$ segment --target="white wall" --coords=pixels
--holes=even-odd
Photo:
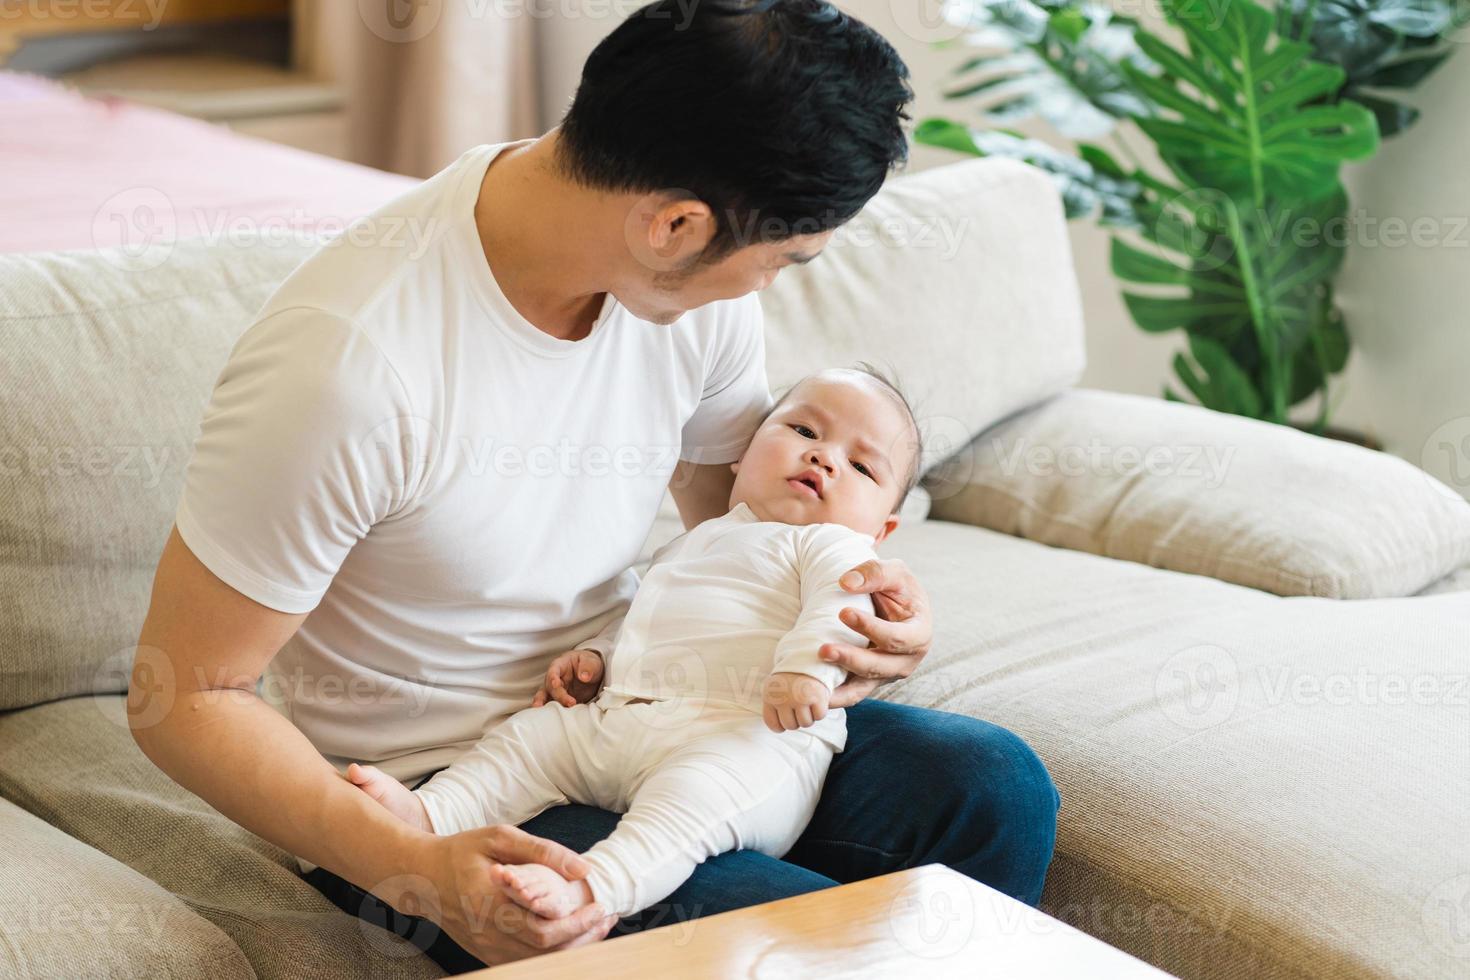
[[[1408,134],[1389,141],[1373,160],[1349,167],[1346,179],[1354,207],[1379,224],[1388,217],[1433,219],[1435,244],[1395,244],[1392,234],[1356,231],[1338,287],[1356,349],[1334,396],[1334,423],[1364,431],[1470,497],[1470,227],[1458,227],[1470,212],[1470,43],[1456,57],[1410,96],[1424,115]],[[1071,240],[1087,318],[1089,363],[1083,385],[1156,396],[1173,377],[1168,363],[1181,342],[1178,335],[1146,335],[1132,324],[1121,301],[1119,285],[1108,269],[1108,236],[1090,221],[1071,224]],[[938,95],[951,69],[970,52],[962,47],[936,46],[935,42],[953,33],[936,15],[938,0],[838,0],[838,4],[885,35],[909,65],[916,97],[913,118],[943,114],[962,119],[971,111],[964,103],[947,103]],[[559,17],[540,22],[542,105],[547,127],[554,123],[572,96],[585,55],[618,22],[616,12],[606,17]],[[953,161],[955,155],[923,146],[912,149],[910,172]],[[1031,135],[1063,143],[1042,123],[1020,127]],[[1130,144],[1139,149],[1146,142],[1135,136]]]

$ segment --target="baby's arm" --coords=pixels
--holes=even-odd
[[[843,624],[838,615],[843,608],[854,607],[871,614],[873,609],[870,595],[849,593],[837,583],[840,576],[853,567],[875,557],[871,541],[838,525],[816,525],[805,540],[797,561],[801,584],[801,611],[794,626],[777,645],[772,673],[763,692],[764,718],[773,732],[807,727],[825,717],[831,693],[847,676],[839,666],[821,660],[817,652],[826,643],[839,642],[866,647],[867,638]]]
[[[568,707],[592,701],[600,691],[607,675],[606,668],[616,644],[628,608],[626,603],[604,626],[597,635],[581,643],[574,649],[558,655],[549,666],[540,688],[533,697],[532,708],[554,703],[559,703]]]

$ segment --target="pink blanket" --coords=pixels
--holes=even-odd
[[[44,78],[0,71],[0,252],[75,249],[250,232],[291,235],[328,234],[414,185],[417,180],[236,134],[222,127],[126,101],[84,97]]]

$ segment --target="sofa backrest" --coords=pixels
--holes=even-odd
[[[187,241],[138,255],[114,250],[0,256],[0,623],[0,711],[78,694],[124,691],[158,556],[170,527],[200,416],[232,346],[277,284],[311,252],[309,245],[278,240]],[[976,161],[892,181],[818,263],[785,272],[765,294],[771,379],[783,385],[816,368],[867,359],[892,367],[916,391],[919,413],[938,420],[957,448],[989,423],[1072,382],[1082,370],[1081,324],[1060,207],[1047,178],[1017,164]],[[864,224],[888,238],[868,244]]]
[[[774,388],[786,387],[815,370],[867,361],[894,376],[911,400],[924,437],[926,469],[951,456],[996,421],[1068,388],[1080,379],[1085,359],[1081,304],[1060,196],[1044,172],[1015,161],[967,160],[890,181],[859,215],[838,231],[820,258],[808,265],[787,268],[760,296],[767,320],[768,375]]]
[[[153,571],[170,528],[191,448],[209,394],[235,340],[279,282],[311,251],[301,244],[248,247],[185,242],[139,256],[121,249],[0,256],[0,500],[0,710],[88,692],[124,691],[150,590]]]

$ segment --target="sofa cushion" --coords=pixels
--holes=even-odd
[[[1169,971],[1188,978],[1435,977],[1462,975],[1470,948],[1464,917],[1470,890],[1470,849],[1465,846],[1466,801],[1470,799],[1470,662],[1465,658],[1470,606],[1462,594],[1353,602],[1279,597],[1205,578],[1053,548],[988,531],[933,520],[896,531],[881,550],[906,560],[930,592],[937,630],[933,650],[913,676],[882,690],[881,697],[980,716],[1021,734],[1045,761],[1062,794],[1057,851],[1043,900],[1044,910]]]
[[[158,556],[167,537],[204,404],[233,344],[277,284],[311,251],[307,244],[229,236],[223,242],[187,241],[172,245],[155,260],[123,250],[0,256],[0,361],[19,383],[0,387],[0,585],[0,710],[83,693],[123,691]],[[1057,194],[1046,176],[1008,161],[971,161],[892,181],[811,268],[788,269],[765,295],[771,375],[781,385],[820,367],[871,359],[897,369],[924,417],[930,460],[945,457],[990,422],[1075,380],[1082,367],[1081,319]]]
[[[228,936],[148,878],[53,827],[7,800],[0,799],[0,839],[4,840],[5,860],[0,863],[0,975],[15,977],[208,977],[220,980],[255,978],[249,962]]]
[[[935,517],[986,527],[1055,546],[1207,576],[1279,594],[1353,599],[1412,595],[1470,562],[1470,502],[1403,459],[1285,427],[1159,399],[1075,389],[994,427],[929,476]]]
[[[66,699],[0,715],[0,793],[85,845],[108,855],[166,889],[232,939],[258,977],[441,977],[443,972],[414,946],[385,930],[342,913],[299,876],[295,859],[230,821],[159,771],[137,748],[127,729],[123,696],[107,695]]]
[[[187,242],[174,245],[166,261],[142,271],[129,271],[122,250],[0,256],[0,360],[11,383],[0,385],[0,572],[0,710],[96,690],[123,691],[153,575],[172,518],[203,405],[234,341],[275,286],[307,254],[304,246],[246,248]]]
[[[868,361],[894,375],[912,401],[924,435],[926,464],[941,461],[997,420],[1072,385],[1080,377],[1085,361],[1081,306],[1060,199],[1054,184],[1043,172],[1012,160],[968,160],[891,180],[855,219],[836,232],[821,256],[809,265],[789,267],[760,295],[767,322],[768,376],[778,390],[819,369]]]

